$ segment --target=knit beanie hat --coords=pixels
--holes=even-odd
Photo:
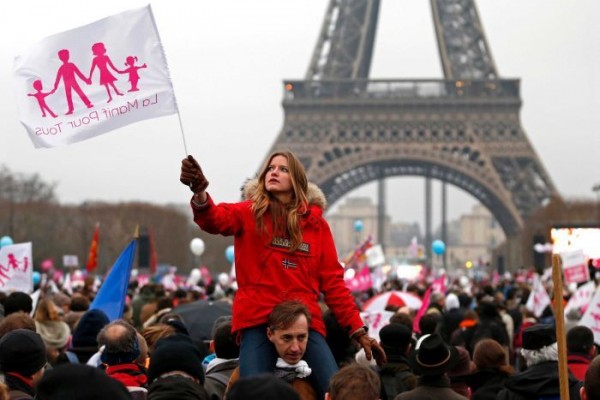
[[[131,396],[125,386],[115,379],[111,378],[102,370],[88,366],[84,364],[66,364],[59,365],[53,369],[46,372],[36,387],[36,400],[103,400],[107,399],[116,400],[131,400]]]
[[[15,372],[27,377],[29,377],[41,369],[46,363],[46,349],[43,341],[39,334],[26,329],[16,329],[4,335],[0,340],[0,369],[4,372]]]
[[[203,358],[199,350],[193,343],[189,336],[181,334],[177,334],[160,339],[156,344],[154,351],[151,353],[150,364],[148,371],[148,381],[152,382],[163,374],[173,371],[182,371],[199,380],[203,386],[205,378],[202,363]]]
[[[181,400],[209,400],[209,395],[204,387],[199,383],[185,377],[179,376],[169,376],[160,379],[151,384],[148,389],[147,398],[149,400],[170,400],[174,399]]]
[[[110,322],[108,318],[104,312],[98,309],[95,309],[86,311],[80,319],[73,333],[72,342],[72,348],[98,347],[97,338],[98,333],[102,330],[102,328]]]

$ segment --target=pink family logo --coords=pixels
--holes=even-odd
[[[24,257],[22,261],[17,260],[14,254],[10,253],[8,255],[8,266],[3,266],[5,265],[0,264],[0,286],[4,286],[11,278],[7,273],[11,268],[18,271],[27,272],[28,267],[29,265],[29,261],[28,257]],[[19,264],[22,264],[22,270],[19,265]]]
[[[99,84],[105,87],[108,97],[107,104],[113,100],[112,91],[115,95],[123,96],[115,84],[118,80],[113,73],[128,74],[130,86],[128,92],[138,91],[138,84],[140,80],[139,70],[148,67],[145,63],[141,65],[136,65],[137,57],[128,55],[124,64],[126,68],[122,70],[116,68],[107,53],[104,43],[99,42],[94,44],[91,49],[94,56],[88,77],[83,74],[77,65],[69,61],[71,53],[66,49],[58,50],[58,57],[62,63],[57,72],[53,89],[48,92],[43,92],[43,84],[41,80],[34,80],[33,87],[37,92],[27,94],[27,96],[35,97],[42,113],[42,117],[46,117],[48,112],[54,119],[58,117],[46,103],[46,97],[55,93],[62,79],[65,90],[65,94],[68,106],[68,110],[65,115],[70,115],[74,112],[73,91],[77,94],[88,109],[94,107],[80,86],[79,81],[82,81],[88,85],[92,85],[92,78],[97,69],[99,73]]]

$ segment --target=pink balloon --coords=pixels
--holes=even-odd
[[[46,259],[42,261],[41,266],[42,271],[46,272],[53,268],[53,260],[51,259]]]

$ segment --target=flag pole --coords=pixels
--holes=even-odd
[[[564,325],[564,312],[562,290],[563,292],[562,271],[562,261],[559,254],[554,254],[552,258],[552,273],[554,297],[554,310],[558,353],[559,381],[560,387],[560,398],[569,400],[569,386],[567,360],[566,339]]]

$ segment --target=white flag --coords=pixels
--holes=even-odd
[[[18,291],[30,294],[33,290],[33,279],[32,246],[30,242],[3,246],[0,250],[0,291],[7,293],[14,291]]]
[[[580,286],[570,298],[567,304],[564,309],[565,316],[571,309],[580,309],[585,308],[589,305],[592,298],[596,289],[595,281],[591,281],[581,286]]]
[[[589,327],[594,333],[594,340],[596,344],[600,344],[600,290],[595,292],[595,294],[585,313],[584,314],[578,324]]]
[[[535,273],[533,283],[533,287],[526,304],[526,308],[534,313],[535,316],[539,318],[542,314],[546,307],[551,304],[550,298],[545,288],[544,287],[539,275]]]
[[[21,121],[36,148],[61,146],[85,140],[138,121],[177,113],[177,107],[165,57],[151,9],[149,5],[142,8],[127,11],[72,30],[63,32],[46,38],[15,59],[16,96]]]

